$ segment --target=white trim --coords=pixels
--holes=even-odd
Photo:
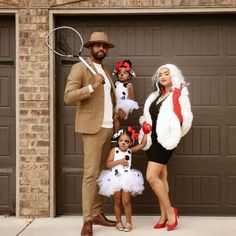
[[[154,9],[132,8],[128,8],[124,9],[119,8],[115,9],[103,9],[99,8],[93,9],[89,8],[77,9],[62,9],[58,10],[49,8],[49,31],[53,29],[55,24],[54,17],[56,15],[68,15],[69,18],[72,15],[99,15],[103,14],[112,15],[122,15],[133,14],[146,15],[151,14],[155,15],[166,14],[199,14],[203,13],[207,14],[212,13],[236,13],[236,8],[207,8],[209,9],[197,8],[161,9]],[[56,217],[56,177],[55,175],[57,170],[55,165],[56,161],[55,148],[55,117],[54,119],[55,111],[55,80],[54,82],[55,74],[55,65],[54,54],[49,50],[49,75],[50,97],[50,158],[50,217]]]
[[[10,15],[13,14],[18,14],[18,9],[0,9],[0,14]]]
[[[55,80],[55,74],[54,70],[55,66],[55,62],[54,57],[55,59],[54,53],[50,50],[48,48],[49,56],[49,95],[50,99],[49,104],[50,113],[49,111],[50,116],[49,120],[50,124],[49,123],[50,128],[49,133],[50,131],[50,149],[49,153],[50,171],[50,187],[49,185],[50,191],[49,189],[50,195],[50,217],[55,217],[56,215],[56,184],[55,180],[56,168],[55,162],[56,164],[55,155],[55,104],[55,83],[54,78]],[[54,19],[53,14],[49,13],[49,31],[51,31],[54,27]]]
[[[19,129],[20,125],[19,118],[19,16],[18,12],[16,13],[15,14],[15,32],[16,44],[16,48],[15,71],[15,92],[16,96],[15,100],[16,118],[16,201],[16,217],[19,217],[20,215],[19,193],[20,191],[19,180],[20,182],[19,169],[19,162],[20,164],[19,155]]]
[[[100,14],[98,15],[105,14],[112,15],[119,14],[117,15],[130,14],[156,14],[154,15],[161,14],[194,14],[194,13],[198,14],[221,13],[232,13],[236,12],[236,7],[227,8],[217,7],[205,8],[201,7],[201,8],[194,7],[192,8],[173,8],[169,9],[165,8],[119,8],[112,9],[96,8],[90,9],[92,8],[74,9],[70,9],[68,15],[68,9],[61,9],[59,10],[49,9],[50,14],[56,15],[61,14],[66,14],[69,16],[72,14],[85,14],[89,15],[94,14],[92,15]]]

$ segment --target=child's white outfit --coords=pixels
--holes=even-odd
[[[127,84],[120,81],[116,81],[115,83],[116,93],[117,102],[116,109],[117,112],[120,107],[126,114],[127,112],[127,116],[124,118],[127,119],[128,113],[132,113],[133,110],[139,108],[139,106],[137,102],[133,100],[128,98],[128,93]]]
[[[132,158],[132,153],[131,148],[124,152],[122,151],[117,147],[115,148],[114,149],[115,154],[114,157],[114,161],[123,159],[124,158],[128,161],[129,165],[128,167],[124,167],[124,166],[120,164],[116,166],[115,166],[110,170],[106,170],[102,171],[97,181],[100,189],[99,194],[106,196],[110,196],[114,194],[116,192],[122,190],[126,192],[129,192],[134,196],[143,192],[144,188],[144,182],[143,177],[141,172],[135,169],[131,169]]]

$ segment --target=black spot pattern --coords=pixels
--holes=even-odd
[[[115,176],[120,175],[119,171],[116,169],[115,170]]]

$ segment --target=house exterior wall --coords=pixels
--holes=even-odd
[[[18,28],[17,35],[19,39],[17,52],[18,68],[18,80],[16,104],[18,108],[17,118],[19,123],[16,130],[17,136],[17,147],[16,154],[18,174],[16,180],[17,184],[16,195],[17,216],[26,217],[45,217],[52,216],[52,188],[52,172],[53,170],[50,166],[53,151],[50,142],[50,130],[52,130],[50,119],[50,110],[53,106],[50,102],[50,96],[53,96],[53,87],[50,87],[49,58],[49,51],[45,43],[45,37],[49,30],[49,19],[50,11],[67,10],[67,15],[72,11],[82,10],[85,12],[89,10],[106,9],[107,11],[117,9],[121,14],[124,9],[129,10],[135,9],[142,13],[144,9],[151,9],[158,13],[158,12],[171,10],[172,12],[193,11],[194,9],[214,11],[222,11],[233,10],[236,6],[236,0],[130,0],[76,0],[4,0],[0,2],[0,14],[13,14],[11,10],[15,10],[18,16],[17,27]]]

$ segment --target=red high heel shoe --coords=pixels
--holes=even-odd
[[[174,210],[175,218],[175,222],[174,223],[169,225],[168,223],[167,227],[167,231],[170,231],[174,229],[178,224],[178,220],[177,219],[178,215],[178,211],[177,208],[173,208]]]
[[[166,225],[167,221],[166,219],[164,223],[157,223],[152,227],[156,229],[164,228]]]

